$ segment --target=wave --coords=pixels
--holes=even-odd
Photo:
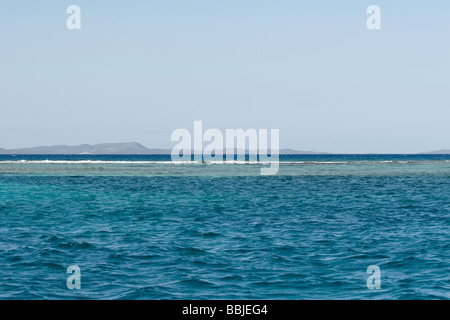
[[[344,161],[279,161],[280,163],[285,164],[411,164],[444,163],[450,163],[450,160],[404,160],[400,161],[394,160],[380,160],[376,161],[364,160],[358,160],[348,161],[342,160]]]
[[[262,165],[268,165],[274,162],[278,162],[279,164],[300,165],[334,165],[357,164],[411,164],[444,163],[450,163],[450,160],[409,160],[395,161],[397,160],[370,161],[364,160],[344,161],[285,161],[281,160],[277,161],[236,161],[238,160],[230,161],[170,161],[164,160],[140,161],[124,160],[118,161],[112,160],[106,161],[108,160],[16,160],[14,161],[6,160],[4,161],[0,161],[0,164],[83,164],[87,165],[112,164],[135,164],[139,165],[152,164],[173,164],[177,165],[180,164],[229,164]]]
[[[0,161],[0,164],[155,164],[174,163],[171,161],[116,161],[94,160],[19,160],[15,161]],[[186,163],[190,163],[187,160]]]

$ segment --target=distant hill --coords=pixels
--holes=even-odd
[[[444,149],[440,150],[428,152],[424,152],[418,154],[450,154],[450,149]]]
[[[51,146],[45,146],[16,149],[0,149],[0,154],[104,154],[108,155],[113,154],[166,154],[171,152],[167,149],[149,149],[136,142],[131,142],[129,143],[108,143],[92,145],[86,144],[75,146],[67,146],[63,145]]]
[[[107,143],[92,145],[86,144],[74,146],[59,145],[53,146],[44,146],[15,149],[4,149],[0,148],[0,154],[20,154],[24,155],[41,154],[67,154],[78,155],[82,154],[101,155],[124,154],[134,155],[139,154],[147,155],[150,154],[171,154],[171,149],[150,149],[136,142],[131,142],[127,143]],[[280,154],[328,154],[326,153],[322,153],[310,151],[301,151],[290,149],[280,149]],[[234,153],[238,153],[236,149]],[[224,154],[227,152],[224,149]]]
[[[305,151],[301,151],[290,149],[280,149],[279,153],[281,154],[296,155],[300,155],[305,154],[303,155],[314,154],[329,154],[331,153],[323,152]]]

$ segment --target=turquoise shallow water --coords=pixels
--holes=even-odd
[[[170,164],[166,156],[0,156],[0,299],[450,299],[450,156],[373,156],[335,155],[331,156],[284,156],[277,176],[259,176],[260,165]],[[66,268],[74,263],[81,268],[81,290],[68,290]],[[381,290],[369,290],[366,285],[368,265],[378,265],[381,269]]]

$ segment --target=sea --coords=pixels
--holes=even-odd
[[[193,299],[323,300],[360,299],[450,299],[450,155],[348,155],[281,155],[278,174],[270,176],[260,175],[261,163],[172,163],[169,155],[0,155],[0,299],[148,299],[152,300]],[[74,265],[79,271],[72,274]]]

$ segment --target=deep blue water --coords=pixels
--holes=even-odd
[[[450,154],[438,154],[434,155],[424,154],[324,154],[290,155],[282,155],[279,156],[281,161],[388,161],[400,161],[404,160],[415,161],[441,161],[450,160]],[[55,160],[68,161],[85,160],[98,161],[100,160],[111,161],[171,161],[171,155],[0,155],[0,161],[37,160]]]
[[[450,155],[344,155],[282,156],[279,173],[275,176],[260,176],[259,165],[170,164],[167,156],[0,156],[0,299],[450,299]],[[381,270],[381,290],[369,290],[366,285],[366,268],[377,264]],[[66,285],[68,265],[78,265],[81,270],[81,290],[69,290]]]

